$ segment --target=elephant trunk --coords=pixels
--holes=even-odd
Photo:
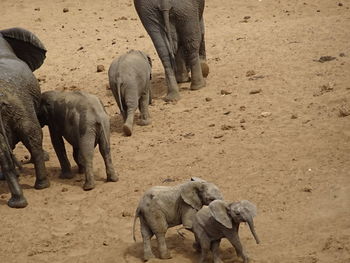
[[[255,231],[254,223],[253,222],[253,218],[249,218],[247,221],[248,224],[252,234],[253,235],[255,239],[257,244],[261,243],[260,242],[260,241]]]

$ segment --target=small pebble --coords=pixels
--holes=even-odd
[[[263,117],[267,117],[271,116],[272,113],[270,112],[262,112],[261,115]]]
[[[105,69],[106,68],[102,65],[97,65],[97,72],[103,72]]]
[[[69,10],[68,8],[63,8],[63,12],[65,13],[70,11]]]

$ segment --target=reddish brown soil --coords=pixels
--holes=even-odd
[[[175,104],[164,103],[165,86],[163,70],[150,39],[138,19],[131,0],[88,0],[82,1],[0,0],[0,28],[21,26],[35,33],[47,47],[47,59],[41,68],[35,72],[43,91],[54,89],[79,89],[99,95],[111,117],[111,139],[114,164],[120,175],[120,182],[106,184],[104,165],[97,149],[94,160],[97,183],[95,190],[87,192],[82,191],[83,176],[79,174],[72,180],[59,180],[59,165],[50,141],[48,131],[44,129],[44,146],[52,158],[46,164],[51,184],[50,188],[39,191],[32,189],[35,179],[33,165],[27,165],[19,179],[30,206],[22,210],[11,209],[5,204],[10,195],[5,181],[0,183],[0,262],[96,262],[142,262],[142,241],[138,230],[136,243],[132,241],[131,231],[134,212],[142,192],[154,185],[174,185],[196,176],[218,184],[227,200],[247,199],[257,204],[256,228],[262,242],[256,246],[247,226],[240,228],[241,239],[253,262],[280,263],[350,262],[350,116],[344,116],[350,113],[350,2],[346,0],[340,2],[326,0],[310,1],[239,0],[235,1],[207,0],[205,14],[208,64],[210,71],[205,89],[190,92],[188,83],[181,85],[181,100]],[[108,83],[107,70],[112,60],[132,48],[147,51],[153,58],[153,85],[154,103],[150,108],[153,122],[151,126],[135,126],[133,137],[123,137],[121,129],[122,120],[112,94],[106,87]],[[188,232],[183,240],[173,227],[167,234],[167,241],[173,258],[167,261],[155,260],[155,262],[197,262],[198,255],[192,248],[193,235]],[[221,247],[224,262],[240,262],[228,242],[223,241]],[[29,153],[19,144],[15,152],[20,159]],[[320,56],[335,56],[335,60],[319,63]],[[97,73],[96,68],[100,64],[105,66],[105,71]],[[169,183],[165,179],[175,180]]]

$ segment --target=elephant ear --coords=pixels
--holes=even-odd
[[[200,210],[202,207],[202,202],[199,196],[199,191],[203,190],[204,189],[204,185],[202,184],[203,183],[190,181],[191,182],[186,183],[182,189],[181,192],[181,197],[185,203],[189,205],[193,208],[197,210]]]
[[[40,67],[43,63],[46,57],[46,49],[42,43],[34,34],[29,31],[22,28],[8,28],[10,29],[0,30],[0,33],[3,37],[11,46],[16,56],[27,64],[32,71],[34,71]]]
[[[209,205],[209,209],[211,214],[215,219],[216,221],[220,223],[227,228],[232,229],[232,222],[230,217],[227,212],[228,207],[227,206],[226,202],[225,202],[221,200],[213,200]]]

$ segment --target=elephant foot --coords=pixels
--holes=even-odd
[[[146,262],[156,257],[155,256],[152,252],[151,252],[144,252],[144,262]]]
[[[171,257],[170,253],[168,252],[170,251],[166,251],[164,252],[160,252],[160,258],[163,259],[170,259]]]
[[[132,134],[132,127],[127,124],[124,124],[123,127],[123,131],[126,136],[131,136]]]
[[[200,62],[202,71],[202,75],[205,79],[208,75],[209,73],[209,67],[207,63],[205,62],[207,61],[202,61]]]
[[[75,175],[71,172],[62,172],[59,177],[61,179],[72,179],[74,176]]]
[[[119,177],[115,174],[111,175],[108,175],[107,178],[107,182],[117,182],[119,179]]]
[[[36,179],[34,187],[35,189],[39,190],[47,188],[50,186],[50,183],[48,179],[47,178],[45,179],[41,179],[43,180]]]
[[[87,191],[94,189],[95,185],[95,183],[93,182],[85,182],[84,186],[83,187],[84,190]]]
[[[140,119],[138,124],[141,126],[146,126],[151,124],[151,120],[149,119]]]
[[[23,197],[25,196],[12,196],[10,200],[8,202],[8,206],[12,208],[23,208],[27,206],[28,205],[27,200]]]
[[[197,83],[192,82],[190,88],[192,90],[198,90],[206,86],[206,83],[204,79],[202,80],[204,81],[196,82]]]
[[[176,75],[176,79],[177,83],[183,83],[190,82],[191,80],[191,79],[188,73],[182,73],[184,74],[180,74]]]
[[[178,91],[174,92],[172,92],[168,93],[166,97],[163,99],[167,102],[176,101],[180,100],[180,95]]]

